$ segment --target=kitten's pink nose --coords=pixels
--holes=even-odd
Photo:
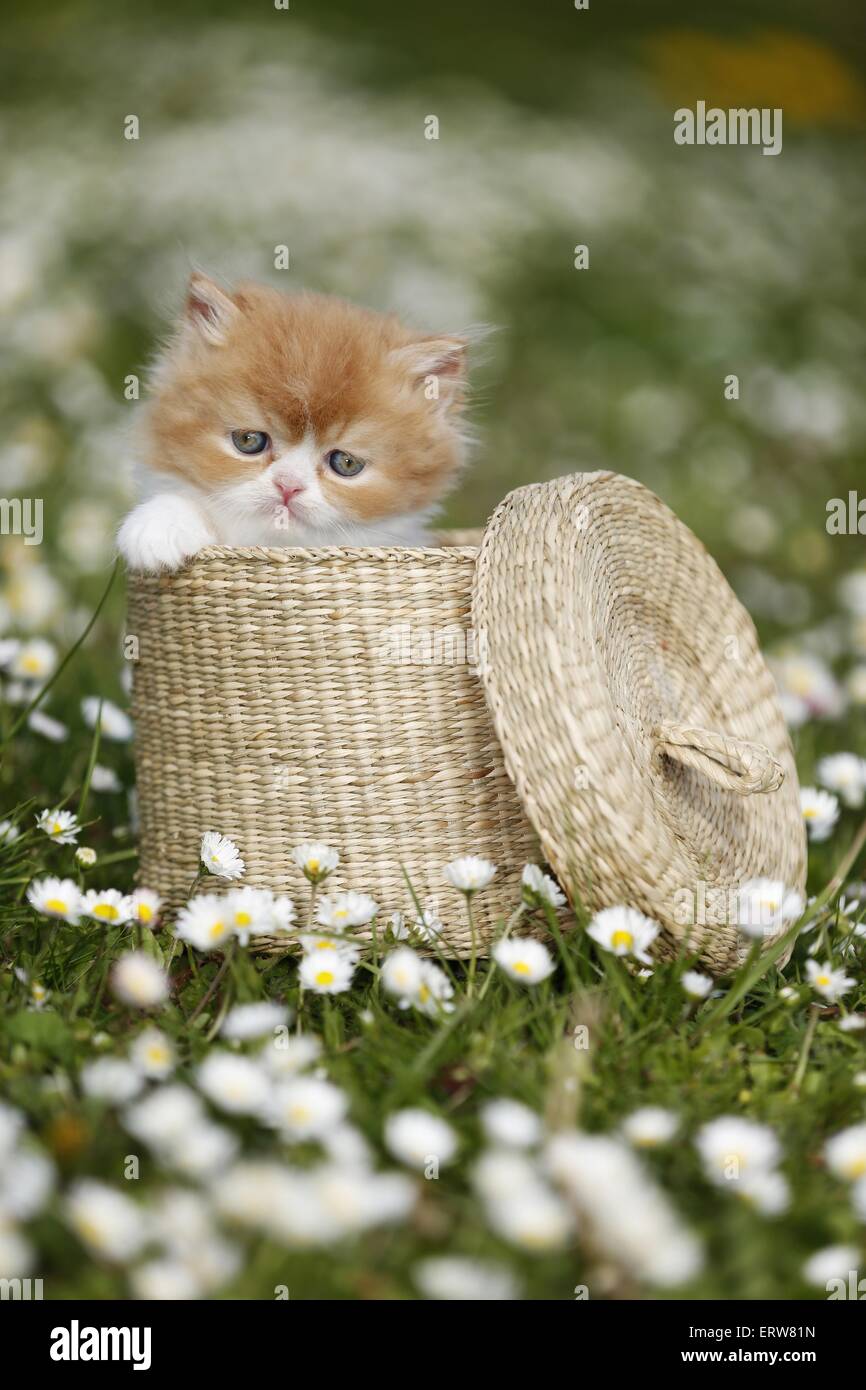
[[[283,504],[288,506],[291,501],[305,490],[302,484],[291,482],[276,481],[275,485],[281,497]]]

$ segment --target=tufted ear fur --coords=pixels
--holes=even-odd
[[[422,390],[427,399],[437,404],[440,411],[447,412],[462,406],[466,376],[467,341],[457,337],[434,337],[421,339],[390,351],[390,360],[408,377],[415,388]]]
[[[194,272],[190,279],[184,309],[184,323],[199,340],[211,345],[221,345],[225,340],[229,328],[239,312],[237,305],[215,282],[199,272]]]

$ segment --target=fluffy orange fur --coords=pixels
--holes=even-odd
[[[336,298],[306,292],[290,295],[248,282],[226,295],[202,275],[192,277],[181,328],[159,362],[144,419],[144,464],[155,473],[177,477],[204,494],[242,481],[274,463],[276,451],[284,452],[308,439],[322,456],[317,476],[323,498],[346,519],[362,523],[424,510],[440,499],[457,475],[464,453],[459,417],[464,401],[465,340],[416,335],[393,316],[385,316]],[[235,429],[264,430],[275,443],[267,457],[231,457],[220,441]],[[340,479],[324,463],[327,450],[338,448],[368,461],[359,478]]]

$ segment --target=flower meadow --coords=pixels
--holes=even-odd
[[[792,121],[783,156],[675,149],[670,134],[671,85],[707,53],[675,31],[574,63],[531,102],[514,76],[482,67],[472,83],[448,77],[424,28],[425,81],[403,76],[369,33],[361,51],[293,15],[195,25],[165,8],[158,25],[119,14],[50,35],[19,78],[31,20],[21,11],[1,63],[10,96],[0,210],[0,300],[10,319],[0,358],[10,391],[0,458],[3,496],[44,499],[44,537],[0,537],[0,1279],[42,1278],[45,1298],[439,1300],[827,1298],[832,1281],[866,1274],[866,585],[861,538],[829,534],[825,507],[862,480],[866,441],[862,393],[864,204],[857,141],[833,138],[799,86],[801,140]],[[449,524],[479,524],[511,486],[582,468],[613,467],[652,486],[708,544],[756,620],[794,741],[810,855],[807,894],[765,878],[742,883],[732,906],[744,945],[741,968],[715,980],[687,948],[662,961],[658,926],[625,900],[561,927],[562,893],[547,864],[525,865],[521,896],[486,950],[455,962],[446,943],[502,869],[474,852],[444,864],[438,905],[378,903],[341,869],[348,845],[286,841],[284,894],[248,883],[247,847],[205,823],[184,904],[169,906],[137,873],[130,650],[112,535],[130,497],[126,433],[145,363],[193,261],[211,270],[342,293],[431,325],[494,321],[477,404],[480,462],[448,504]],[[844,122],[855,90],[836,79],[822,87],[830,118]],[[803,66],[827,58],[818,40],[799,39]],[[274,249],[290,242],[289,283],[274,271]],[[591,276],[575,271],[575,243],[590,244]],[[122,138],[125,112],[140,114],[141,140]],[[736,368],[742,397],[726,401],[720,382]],[[441,138],[423,139],[429,111],[441,116]],[[770,68],[784,33],[755,52]]]

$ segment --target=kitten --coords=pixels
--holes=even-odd
[[[305,293],[290,296],[250,282],[227,294],[202,274],[193,274],[176,335],[157,363],[149,401],[141,410],[138,471],[144,497],[119,527],[118,548],[131,568],[149,571],[175,570],[205,546],[429,545],[428,523],[433,510],[457,475],[464,458],[466,435],[460,424],[465,392],[466,341],[456,337],[420,336],[391,318],[335,298]]]

